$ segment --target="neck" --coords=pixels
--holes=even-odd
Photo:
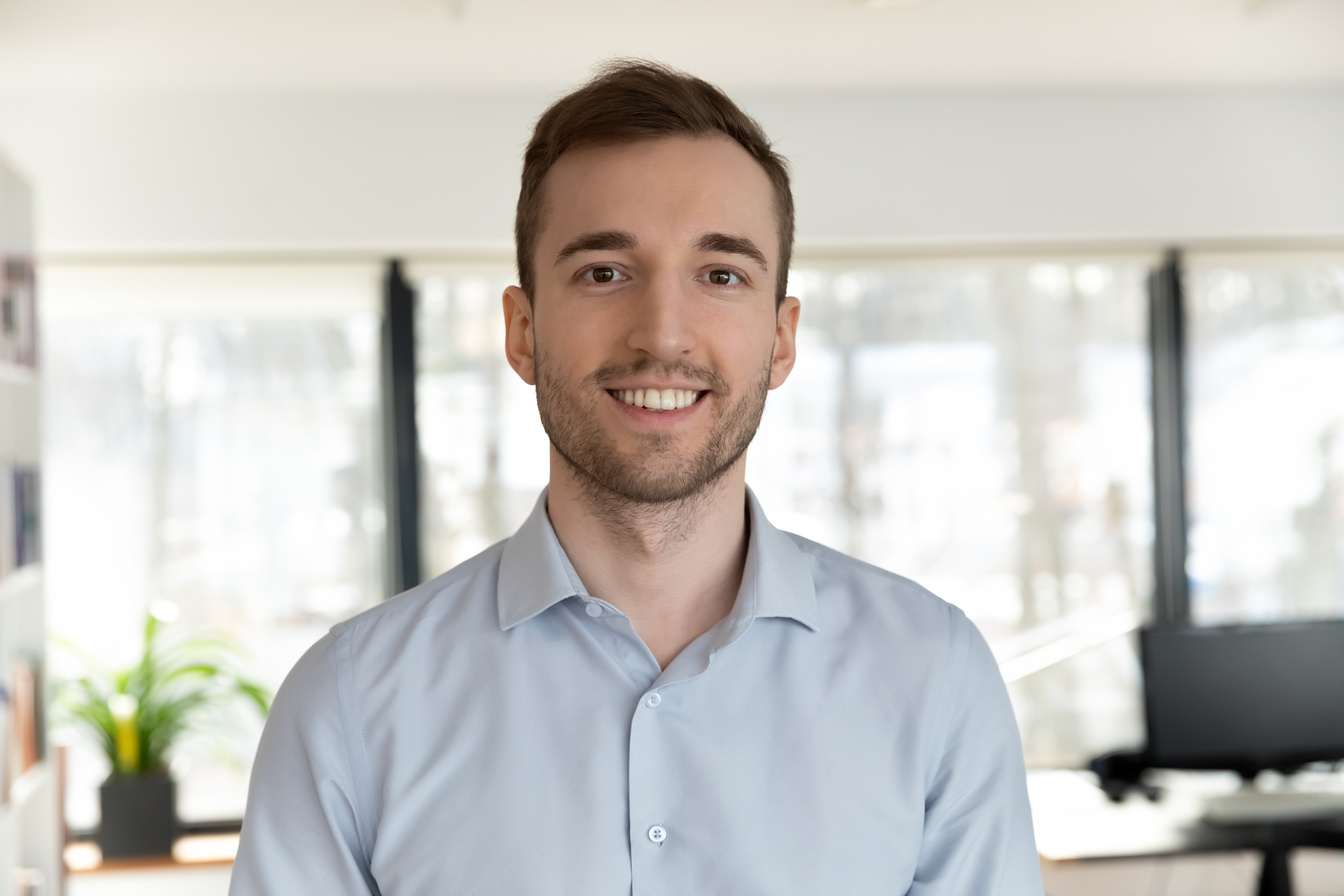
[[[634,502],[587,479],[552,449],[547,510],[556,535],[588,592],[624,612],[663,668],[687,645],[730,612],[742,577],[747,547],[745,455],[722,475],[699,491],[678,500],[654,504]]]

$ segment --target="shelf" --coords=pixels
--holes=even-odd
[[[38,381],[38,371],[34,368],[5,361],[0,361],[0,382],[17,384],[21,385],[28,384],[36,385]]]
[[[0,896],[11,896],[19,889],[15,872],[24,869],[39,873],[46,883],[41,887],[43,894],[64,892],[60,859],[61,829],[55,766],[40,760],[10,783],[5,803],[0,804]],[[35,358],[35,351],[7,352],[0,362],[0,475],[9,476],[11,466],[40,472],[42,463],[41,414],[43,379],[40,369],[16,362],[13,357]],[[44,586],[40,564],[32,563],[0,574],[0,681],[9,678],[16,655],[42,659],[46,643]],[[30,213],[32,195],[26,183],[0,158],[0,229],[6,255],[19,256],[23,277],[27,280],[32,260]],[[37,335],[38,304],[36,291],[27,290],[15,321],[19,325],[17,343],[30,348]],[[36,719],[48,719],[45,687],[35,687]],[[13,537],[15,526],[10,524],[11,508],[6,507],[6,539]],[[11,483],[5,483],[5,502],[13,501]],[[5,739],[9,747],[18,739],[13,730]],[[7,544],[7,563],[12,552]]]
[[[50,774],[49,765],[44,761],[40,761],[35,765],[26,771],[16,779],[11,786],[8,807],[10,811],[16,814],[22,813],[33,797],[40,789]]]
[[[41,391],[38,373],[32,369],[0,360],[0,459],[7,463],[19,463],[27,465],[39,465],[41,460],[40,427],[40,405]]]
[[[17,778],[12,782],[8,800],[0,804],[0,831],[15,824],[22,824],[28,809],[33,803],[35,795],[40,793],[50,774],[50,766],[46,761],[40,761]]]
[[[51,892],[60,893],[61,868],[60,857],[61,828],[56,796],[58,789],[53,765],[43,762],[29,769],[12,784],[9,802],[0,808],[0,862],[8,877],[14,868],[34,869],[50,882]],[[0,879],[0,893],[9,896],[17,891],[7,887],[8,879]]]
[[[24,566],[5,574],[0,580],[0,609],[12,602],[16,602],[26,597],[40,595],[41,581],[41,564],[33,563]]]

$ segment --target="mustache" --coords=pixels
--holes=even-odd
[[[726,395],[729,391],[726,381],[712,369],[683,362],[668,364],[649,359],[645,359],[627,364],[603,366],[585,378],[590,385],[601,388],[606,388],[606,384],[642,374],[657,374],[672,378],[683,378],[705,386],[716,393]]]

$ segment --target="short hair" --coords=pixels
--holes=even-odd
[[[645,60],[621,59],[604,64],[590,81],[552,104],[539,118],[525,152],[520,191],[515,218],[517,264],[521,288],[532,300],[536,282],[534,255],[544,213],[543,180],[563,152],[582,146],[620,143],[677,136],[702,137],[720,133],[736,141],[762,166],[772,185],[778,230],[779,264],[776,279],[776,306],[784,300],[794,236],[794,211],[787,160],[773,150],[762,128],[715,85],[667,66]]]

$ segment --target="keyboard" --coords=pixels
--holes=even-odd
[[[1344,792],[1263,791],[1247,788],[1232,794],[1208,798],[1204,805],[1203,820],[1211,824],[1230,825],[1302,821],[1344,815]]]

